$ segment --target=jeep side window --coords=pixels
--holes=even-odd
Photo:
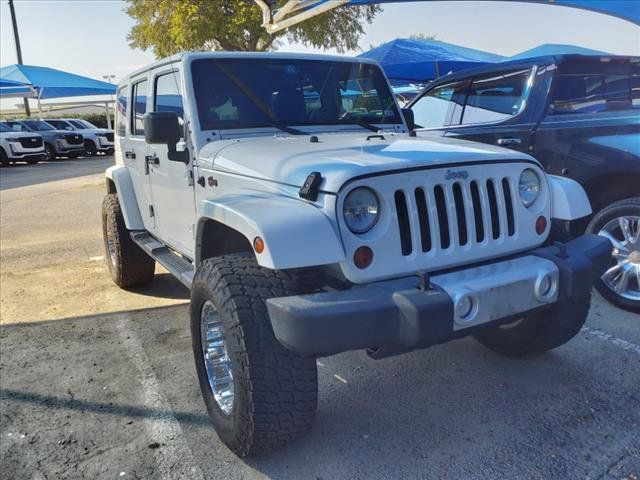
[[[131,131],[132,135],[137,136],[143,136],[144,134],[143,117],[146,112],[147,90],[147,80],[144,80],[134,84],[132,92],[132,100]]]
[[[466,84],[463,82],[459,82],[436,87],[429,91],[416,102],[411,108],[414,113],[416,127],[421,128],[437,128],[460,123],[461,115],[465,100],[466,94]]]
[[[117,95],[116,122],[116,131],[118,136],[123,137],[126,135],[127,103],[128,105],[127,90],[127,86],[122,86],[124,87],[119,88]]]
[[[554,79],[552,103],[550,109],[550,114],[585,113],[592,113],[633,108],[634,104],[632,97],[632,79],[628,74],[620,73],[574,73],[558,74]],[[639,94],[636,79],[636,95]],[[640,102],[636,98],[635,107]]]
[[[179,83],[179,75],[177,70],[169,73],[160,75],[156,77],[155,86],[154,109],[156,112],[167,111],[174,112],[178,115],[180,124],[182,125],[184,116],[183,101]]]
[[[531,69],[524,69],[515,71],[474,78],[471,84],[463,114],[461,123],[466,125],[470,124],[489,123],[504,121],[520,113],[524,106],[527,89],[527,82]]]

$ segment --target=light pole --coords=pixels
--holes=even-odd
[[[12,23],[15,43],[17,56],[17,61],[19,65],[23,65],[22,56],[19,35],[17,25],[17,21],[14,7],[13,0],[8,0]],[[24,107],[26,114],[29,118],[31,114],[29,105],[27,97],[23,97]]]
[[[110,130],[111,128],[111,117],[108,105],[109,104],[105,102],[105,106],[107,121],[107,126]],[[101,77],[107,81],[107,82],[111,84],[113,80],[116,76],[113,74],[106,74],[108,75],[104,75]],[[111,95],[111,99],[113,103],[113,95]]]

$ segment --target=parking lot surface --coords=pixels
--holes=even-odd
[[[221,444],[208,422],[192,362],[188,322],[188,290],[160,269],[151,286],[126,292],[112,284],[105,265],[100,222],[100,206],[104,192],[103,170],[113,162],[110,156],[0,169],[0,436],[0,478],[12,479],[120,478],[295,479],[640,479],[640,317],[608,306],[596,293],[587,325],[570,343],[552,352],[527,360],[507,359],[490,352],[469,338],[382,361],[371,360],[361,351],[318,360],[320,391],[317,420],[311,433],[285,449],[266,456],[240,460]]]

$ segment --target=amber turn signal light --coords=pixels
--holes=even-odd
[[[258,236],[254,238],[253,245],[254,249],[256,253],[261,254],[264,250],[265,245],[263,239]]]
[[[357,248],[355,252],[353,257],[354,263],[359,269],[363,269],[369,266],[373,259],[373,252],[370,247],[364,246],[360,246],[362,247]]]
[[[539,216],[536,221],[535,226],[536,232],[538,235],[542,235],[546,230],[547,226],[547,221],[546,217],[542,216]]]

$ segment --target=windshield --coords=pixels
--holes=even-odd
[[[46,131],[55,130],[52,126],[47,123],[43,121],[31,120],[22,122],[29,128],[36,131]]]
[[[260,59],[197,59],[192,64],[192,73],[201,129],[206,130],[261,127],[277,124],[284,125],[332,125],[348,123],[399,124],[401,120],[391,91],[379,67],[364,63],[316,60]]]
[[[69,120],[69,122],[77,128],[82,129],[95,129],[99,128],[89,122],[82,119],[77,119],[79,120]]]
[[[0,123],[0,132],[12,132],[12,129],[5,124],[4,123]]]

